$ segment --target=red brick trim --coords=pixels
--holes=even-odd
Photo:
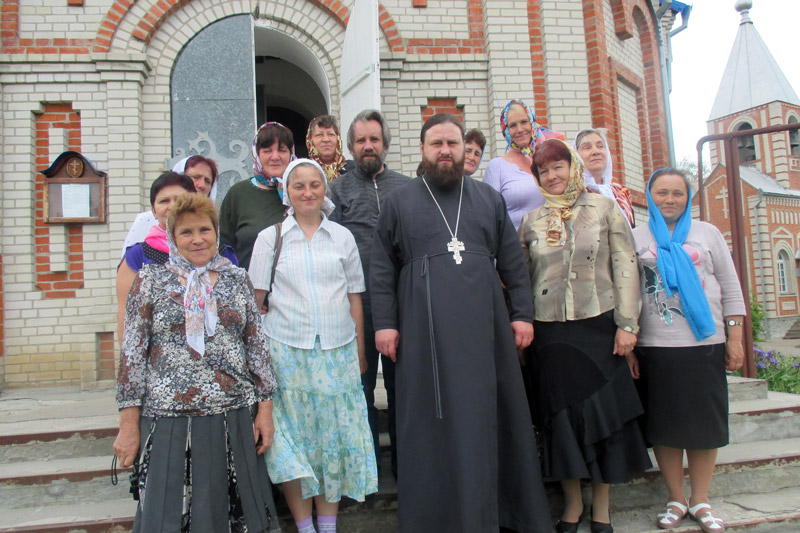
[[[80,115],[73,110],[71,104],[44,104],[44,112],[36,116],[36,173],[34,177],[35,189],[35,216],[34,220],[35,234],[35,265],[37,288],[43,291],[45,298],[70,298],[76,296],[76,290],[84,287],[83,262],[83,224],[72,224],[68,226],[68,271],[52,271],[50,263],[50,228],[44,221],[44,199],[45,177],[39,172],[50,167],[48,130],[52,128],[62,128],[68,130],[68,150],[80,151],[81,139]]]
[[[485,44],[483,26],[483,12],[480,0],[468,0],[468,20],[470,37],[466,39],[406,39],[406,53],[411,54],[485,54]]]
[[[609,62],[611,75],[612,93],[612,100],[615,112],[613,128],[608,131],[609,143],[612,147],[622,147],[622,128],[619,113],[620,106],[618,96],[619,92],[619,82],[623,82],[634,89],[636,94],[637,122],[640,135],[640,142],[642,149],[642,166],[645,175],[641,177],[645,183],[650,173],[648,169],[652,168],[650,138],[648,134],[648,123],[643,94],[644,81],[625,66],[610,57]],[[614,150],[616,164],[614,168],[615,177],[620,183],[625,184],[627,174],[625,167],[624,155],[621,149]]]
[[[587,49],[587,65],[592,123],[594,127],[611,129],[614,119],[609,67],[604,18],[603,0],[583,0],[584,30]]]
[[[69,6],[73,6],[82,7],[84,4],[84,0],[67,0],[67,5]]]
[[[138,23],[132,33],[133,37],[148,44],[157,30],[173,12],[186,5],[193,0],[159,0],[157,4],[151,7]],[[98,33],[97,44],[94,51],[99,52],[104,52],[108,51],[113,36],[124,12],[137,0],[117,0],[108,13]],[[379,23],[391,49],[396,52],[404,49],[403,42],[398,29],[392,17],[383,5],[379,3]],[[349,9],[338,0],[307,0],[308,2],[321,8],[332,16],[341,26],[345,27],[349,16]],[[120,10],[118,6],[126,6],[125,10]]]
[[[530,45],[531,64],[533,84],[533,92],[534,98],[533,109],[539,124],[544,126],[548,126],[548,108],[546,86],[545,64],[542,37],[541,6],[541,0],[528,0],[528,21]]]
[[[614,27],[616,36],[621,40],[626,40],[633,37],[631,14],[626,5],[626,0],[610,0],[611,9],[614,15]]]
[[[96,332],[97,369],[97,380],[112,380],[116,378],[114,336],[114,332]]]
[[[93,52],[98,53],[105,53],[109,51],[112,40],[118,26],[124,16],[137,0],[115,0],[112,4],[103,20],[101,22],[94,43]]]
[[[456,104],[456,98],[427,98],[428,102],[426,106],[421,106],[421,117],[423,123],[436,114],[447,113],[454,115],[464,124],[464,106]]]
[[[65,38],[49,39],[19,39],[19,0],[4,0],[0,6],[0,39],[2,43],[0,51],[10,54],[88,54],[91,42],[84,39],[69,39]]]
[[[427,0],[412,0],[412,6],[416,8],[423,8],[427,7]]]
[[[646,104],[648,128],[650,136],[648,142],[652,155],[651,168],[644,168],[646,172],[669,166],[669,150],[667,134],[662,80],[661,73],[657,38],[655,29],[644,14],[649,12],[645,0],[630,0],[636,4],[632,10],[632,17],[638,31],[643,58],[644,74],[644,95]]]

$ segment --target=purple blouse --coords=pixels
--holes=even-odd
[[[525,215],[544,204],[544,199],[533,176],[521,170],[517,165],[507,162],[501,157],[496,157],[489,162],[485,171],[483,181],[499,192],[504,198],[508,212],[515,229],[518,229]]]
[[[169,254],[153,248],[143,242],[128,247],[125,252],[123,259],[132,271],[137,272],[141,269],[143,265],[156,264],[165,264],[169,258]],[[234,266],[239,266],[237,257],[234,250],[230,245],[220,245],[220,253],[232,262]]]

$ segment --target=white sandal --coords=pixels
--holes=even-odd
[[[660,529],[672,529],[677,528],[688,513],[688,507],[686,504],[676,501],[670,501],[666,504],[664,512],[657,514],[657,524]],[[680,515],[676,514],[674,510],[680,511]]]
[[[723,520],[715,516],[714,515],[710,505],[707,503],[698,503],[688,509],[689,514],[693,519],[697,521],[699,526],[707,533],[717,533],[725,531],[725,526]],[[703,515],[699,517],[697,516],[697,512],[706,508],[709,510]]]

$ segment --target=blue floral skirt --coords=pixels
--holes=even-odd
[[[270,338],[269,347],[278,386],[274,399],[273,417],[275,432],[273,444],[266,454],[266,461],[270,477],[275,484],[300,479],[303,499],[323,494],[328,502],[339,501],[343,495],[361,502],[367,494],[377,492],[377,470],[372,437],[368,423],[366,402],[361,384],[356,340],[332,350],[322,350],[318,336],[312,350],[294,348]]]

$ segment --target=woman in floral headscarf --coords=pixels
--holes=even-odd
[[[322,168],[311,159],[298,159],[289,165],[284,174],[284,203],[288,208],[288,216],[278,227],[266,229],[258,234],[249,270],[259,304],[271,290],[264,322],[278,383],[275,399],[275,443],[265,457],[272,482],[283,484],[283,492],[300,533],[313,532],[312,511],[316,505],[319,532],[334,532],[339,501],[344,496],[363,502],[365,495],[377,491],[377,468],[360,375],[366,368],[361,294],[366,288],[360,259],[354,236],[345,228],[327,218],[335,207],[327,195],[328,185]],[[275,262],[276,246],[280,247],[272,285],[272,267]],[[278,231],[283,240],[278,244]]]
[[[522,100],[514,99],[507,104],[501,115],[500,126],[507,143],[507,151],[502,157],[494,158],[488,164],[482,180],[502,194],[505,200],[510,217],[515,228],[519,227],[523,217],[529,212],[543,204],[544,200],[533,178],[531,171],[532,152],[535,146],[549,138],[565,138],[563,134],[544,128],[538,124],[532,111]]]
[[[249,265],[253,245],[260,231],[282,220],[285,215],[285,209],[281,197],[282,192],[280,184],[283,172],[294,157],[294,142],[292,132],[280,123],[268,122],[261,126],[254,137],[252,151],[254,175],[250,180],[237,183],[230,188],[222,203],[220,211],[220,236],[222,242],[233,247],[239,260],[239,265],[246,269]]]
[[[525,217],[518,231],[529,267],[534,305],[534,340],[529,369],[535,395],[533,408],[535,423],[543,432],[544,476],[560,480],[565,494],[565,509],[555,529],[559,532],[577,532],[583,509],[580,479],[590,479],[593,489],[591,527],[593,533],[612,533],[609,512],[609,484],[627,482],[630,473],[650,468],[650,462],[636,418],[644,412],[625,358],[631,358],[637,336],[640,299],[638,271],[630,227],[615,203],[605,196],[586,192],[581,158],[566,142],[553,138],[538,145],[533,156],[532,170],[546,203]]]
[[[350,170],[353,166],[352,161],[348,161],[344,158],[340,133],[336,119],[331,115],[321,115],[313,119],[309,125],[306,138],[306,145],[310,159],[316,162],[322,167],[329,182]]]
[[[280,531],[263,459],[256,458],[270,447],[273,439],[272,398],[276,385],[253,289],[246,272],[219,254],[218,221],[214,203],[204,195],[194,193],[179,195],[169,213],[167,228],[169,259],[167,263],[146,265],[139,271],[128,295],[116,395],[121,425],[112,449],[124,468],[139,462],[138,502],[133,532],[174,531],[210,532],[227,531]]]

